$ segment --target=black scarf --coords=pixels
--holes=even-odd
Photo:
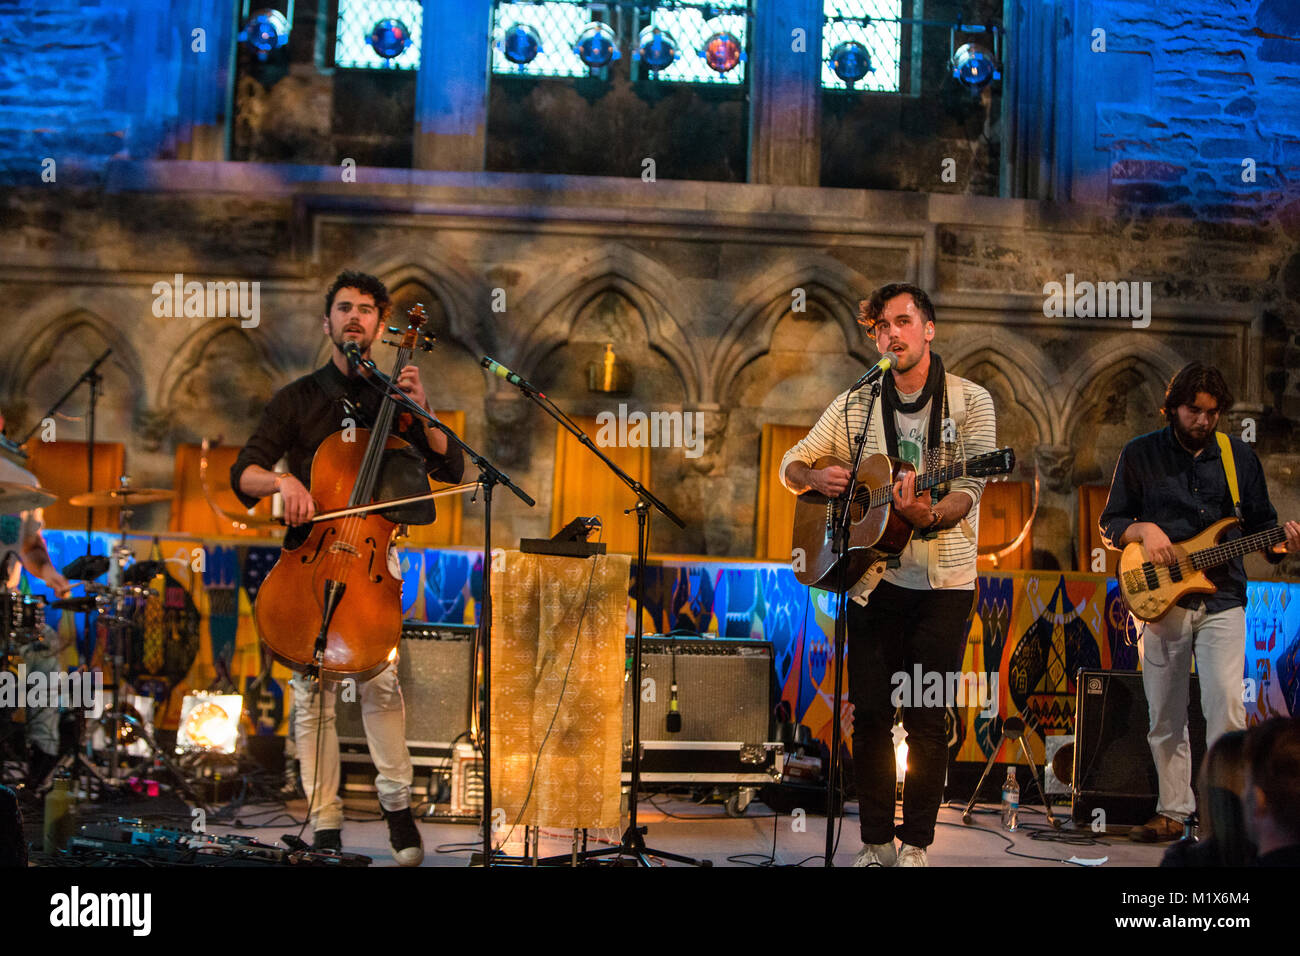
[[[939,355],[931,350],[929,371],[923,390],[915,402],[907,403],[902,401],[896,387],[894,374],[884,375],[882,389],[884,413],[882,422],[886,438],[887,452],[890,456],[897,458],[899,454],[895,412],[913,414],[930,403],[929,423],[926,442],[927,448],[937,445],[942,427],[942,420],[946,410],[946,382],[943,363]],[[933,401],[940,394],[943,400]],[[922,469],[926,465],[923,458]]]

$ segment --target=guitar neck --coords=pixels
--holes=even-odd
[[[965,475],[967,466],[967,459],[963,459],[934,470],[918,474],[916,478],[914,494],[918,495],[931,488]],[[878,507],[887,503],[891,500],[891,486],[886,485],[871,492],[869,502],[871,507]]]
[[[1202,570],[1219,565],[1252,552],[1265,549],[1286,540],[1285,530],[1280,526],[1191,553],[1187,556],[1194,569]]]

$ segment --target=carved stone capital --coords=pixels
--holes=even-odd
[[[1035,447],[1035,464],[1044,485],[1054,492],[1061,494],[1068,494],[1073,488],[1073,470],[1075,458],[1074,452],[1069,446],[1042,444]]]
[[[137,413],[135,417],[135,427],[140,437],[141,446],[145,451],[152,452],[158,451],[171,429],[172,423],[171,414],[165,411],[145,410]]]
[[[503,466],[526,467],[531,457],[531,430],[528,426],[531,403],[516,391],[504,389],[485,397],[485,412],[488,428],[488,457]]]
[[[684,416],[690,416],[690,434],[694,443],[694,448],[687,448],[686,461],[691,468],[700,474],[717,476],[726,472],[726,462],[723,454],[729,415],[716,404],[707,404],[684,409]],[[701,453],[696,457],[692,457],[697,449]]]

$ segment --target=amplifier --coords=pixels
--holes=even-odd
[[[1155,814],[1158,797],[1158,778],[1147,738],[1149,727],[1148,705],[1140,671],[1080,670],[1077,680],[1076,719],[1072,790],[1072,816],[1077,825],[1091,826],[1096,809],[1104,810],[1105,825],[1142,825]],[[1188,729],[1190,740],[1193,786],[1206,746],[1206,725],[1200,703],[1199,681],[1195,675],[1190,677]]]
[[[416,765],[427,764],[428,751],[438,751],[441,758],[449,755],[453,743],[468,732],[470,720],[471,652],[476,628],[472,625],[437,624],[405,621],[399,651],[398,674],[405,704],[406,738]],[[359,687],[357,701],[337,703],[337,732],[345,761],[357,756],[369,760],[361,714]]]
[[[641,681],[625,681],[624,741],[631,742],[633,690],[641,690],[641,741],[697,741],[760,744],[771,740],[772,720],[773,650],[770,641],[653,635],[642,638]],[[666,724],[675,672],[681,728],[678,733],[669,733]],[[633,652],[633,638],[627,638],[627,668],[630,672]]]

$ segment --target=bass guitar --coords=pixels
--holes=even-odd
[[[840,563],[847,563],[846,585],[851,588],[864,574],[890,557],[900,554],[912,538],[914,527],[894,511],[891,490],[894,483],[916,468],[907,462],[881,453],[865,457],[850,488],[838,498],[830,498],[811,488],[796,499],[792,538],[795,575],[802,585],[840,592]],[[927,490],[961,477],[986,478],[1008,474],[1014,469],[1016,458],[1012,448],[1002,448],[921,473],[916,477],[915,492],[918,496]],[[834,530],[846,506],[851,508],[848,551],[839,563],[833,549]],[[821,457],[811,467],[816,470],[836,465],[850,470],[852,464],[832,456]]]
[[[1134,617],[1147,622],[1159,620],[1183,598],[1196,593],[1213,594],[1217,589],[1203,572],[1254,551],[1267,549],[1286,540],[1285,528],[1277,527],[1222,543],[1220,539],[1232,527],[1238,524],[1238,519],[1231,517],[1219,520],[1194,537],[1171,544],[1179,560],[1171,566],[1152,562],[1140,542],[1132,542],[1123,549],[1119,561],[1117,576],[1123,601]]]

